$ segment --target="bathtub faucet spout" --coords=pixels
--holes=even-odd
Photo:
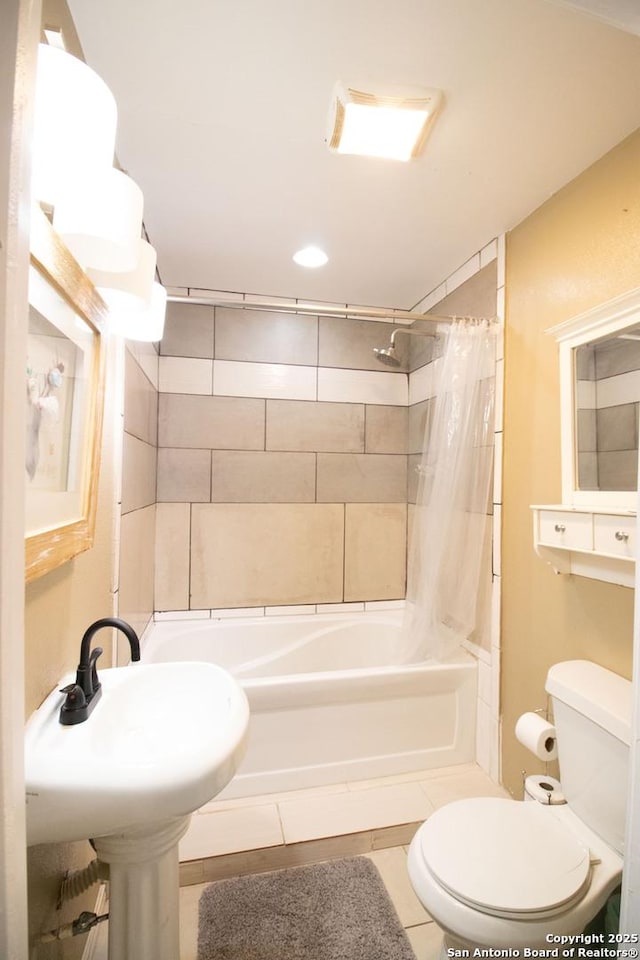
[[[90,648],[93,637],[98,630],[107,627],[112,627],[122,632],[128,639],[131,651],[131,661],[140,661],[140,646],[138,636],[131,626],[122,619],[107,617],[96,621],[87,628],[81,641],[80,658],[76,674],[76,681],[61,690],[67,695],[60,711],[60,723],[64,725],[72,725],[85,721],[101,696],[101,686],[97,671],[97,660],[103,651],[101,647],[96,647],[92,652]]]

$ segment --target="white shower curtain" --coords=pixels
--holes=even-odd
[[[495,363],[497,325],[494,321],[457,319],[448,328],[443,356],[435,361],[436,395],[432,415],[427,422],[419,471],[418,493],[410,535],[407,599],[402,638],[404,663],[426,658],[441,661],[448,659],[477,626],[478,606],[483,576],[489,577],[491,520],[489,513],[493,471],[494,429]]]

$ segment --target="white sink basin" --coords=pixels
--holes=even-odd
[[[59,723],[59,710],[65,696],[58,689],[75,679],[73,674],[63,679],[27,723],[25,735],[25,771],[27,802],[27,836],[29,844],[78,840],[113,835],[143,824],[188,815],[221,791],[231,779],[243,756],[249,717],[248,703],[241,687],[227,671],[210,663],[183,662],[135,665],[98,671],[103,694],[86,721],[69,727]]]

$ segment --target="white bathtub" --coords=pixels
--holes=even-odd
[[[242,681],[251,709],[249,748],[237,775],[221,796],[238,797],[383,776],[468,762],[475,757],[476,661],[467,653],[450,665],[419,663],[395,666],[402,611],[381,612],[172,621],[156,622],[143,642],[142,661],[150,662],[189,660],[213,661],[225,667]]]

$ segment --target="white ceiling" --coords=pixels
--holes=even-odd
[[[410,308],[485,243],[515,224],[640,125],[640,38],[550,0],[208,0],[68,0],[87,60],[109,84],[119,105],[118,159],[145,192],[145,223],[158,254],[162,281],[167,285],[249,292],[262,295]],[[407,163],[330,154],[324,139],[332,89],[337,80],[438,87],[446,99],[422,157]],[[325,248],[331,260],[325,268],[307,271],[290,261],[294,251],[310,242]],[[612,0],[583,0],[593,13],[615,15]],[[621,0],[615,5],[622,18],[639,0]],[[621,25],[633,29],[629,16]]]

